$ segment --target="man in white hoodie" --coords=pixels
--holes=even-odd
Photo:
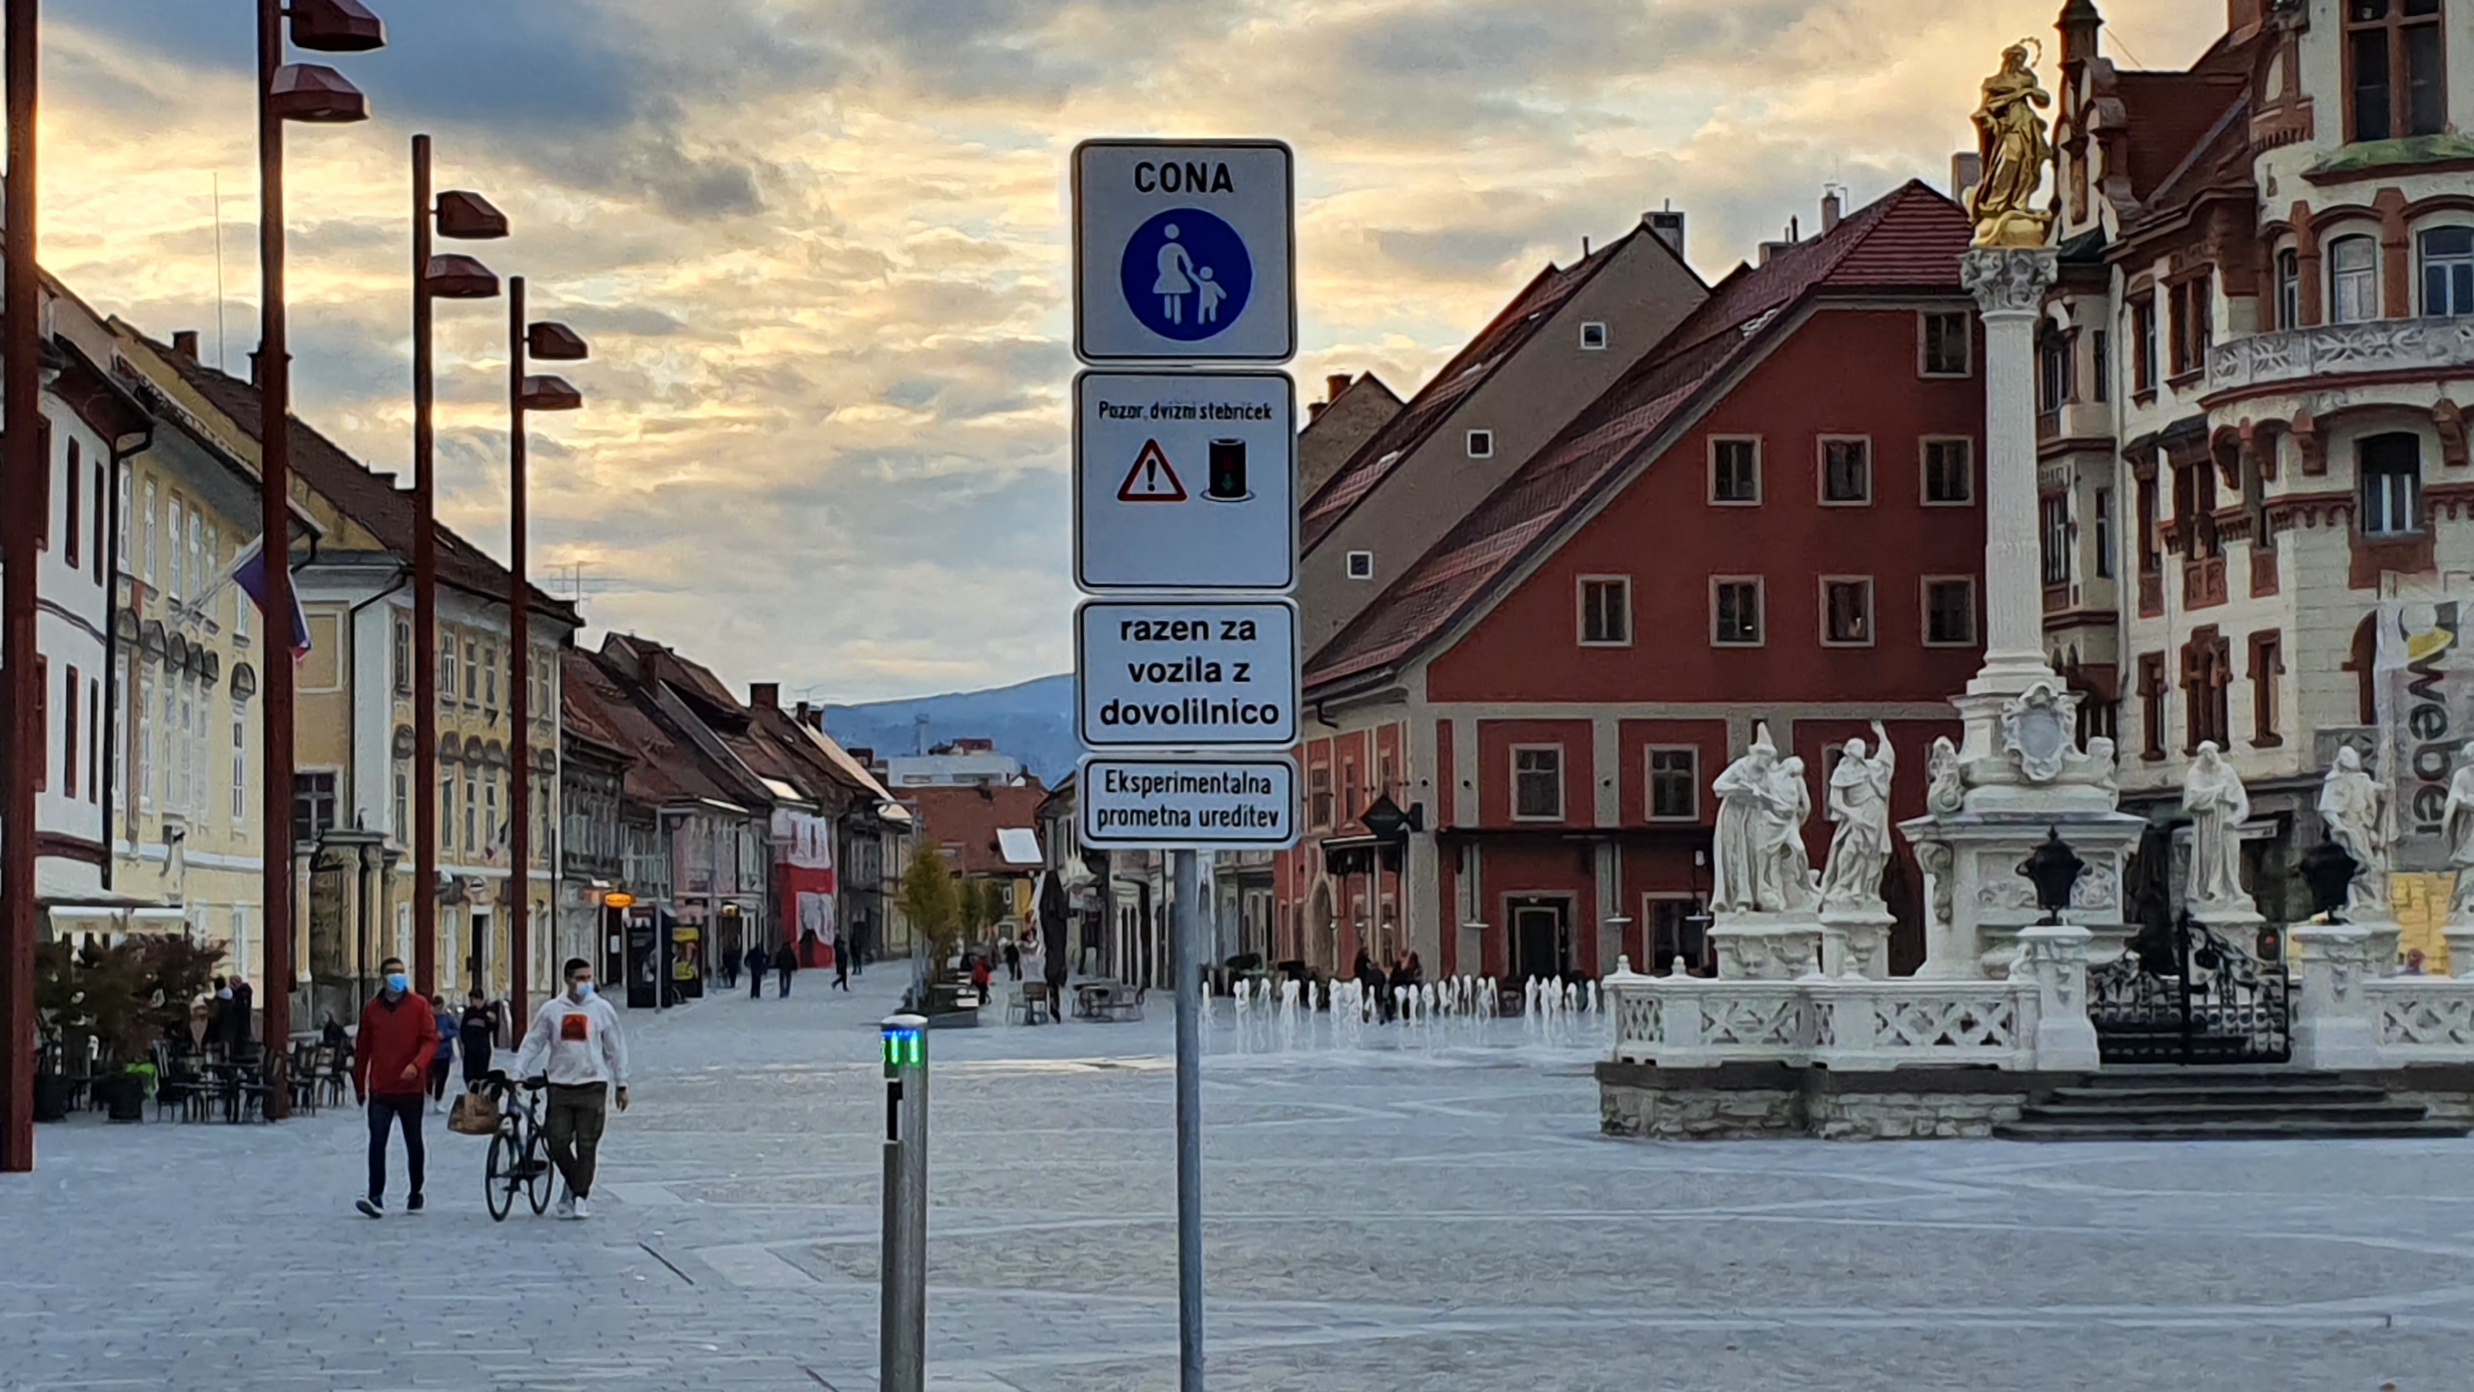
[[[547,1001],[537,1013],[516,1061],[515,1077],[547,1076],[548,1103],[544,1131],[552,1161],[565,1182],[556,1215],[567,1220],[588,1218],[590,1194],[611,1094],[622,1112],[628,1108],[627,1055],[616,1011],[595,993],[593,967],[583,958],[574,958],[565,962],[566,993]]]

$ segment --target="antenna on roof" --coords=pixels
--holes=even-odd
[[[225,316],[225,306],[223,240],[219,171],[211,171],[214,207],[218,336],[218,371],[228,373],[228,349]]]
[[[1584,259],[1590,255],[1591,249],[1591,244],[1590,237],[1584,233],[1581,239],[1581,243]]]

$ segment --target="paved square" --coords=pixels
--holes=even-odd
[[[1545,1041],[1514,1020],[1333,1045],[1320,1021],[1287,1053],[1266,1021],[1241,1040],[1222,1003],[1206,1085],[1211,1387],[1236,1392],[1508,1392],[2224,1388],[2255,1392],[2452,1392],[2474,1386],[2474,1141],[2041,1147],[1992,1142],[1651,1144],[1600,1138],[1582,1031]],[[725,996],[652,1021],[635,1012],[636,1109],[612,1122],[593,1222],[489,1221],[479,1202],[483,1144],[431,1125],[431,1213],[373,1223],[352,1214],[365,1132],[349,1109],[270,1128],[76,1122],[42,1129],[39,1173],[0,1181],[0,1389],[714,1389],[872,1389],[882,1092],[872,1028],[896,976],[885,970],[849,999],[810,988],[788,1002]],[[930,1343],[934,1386],[983,1392],[1110,1392],[1174,1388],[1176,1360],[1168,1006],[1155,996],[1149,1022],[933,1035]]]

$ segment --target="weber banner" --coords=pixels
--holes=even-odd
[[[2376,688],[2381,774],[2390,787],[2395,821],[2394,865],[2403,872],[2447,869],[2441,822],[2449,785],[2462,747],[2474,740],[2474,631],[2474,591],[2383,600],[2378,608]]]

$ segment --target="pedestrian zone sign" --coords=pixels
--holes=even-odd
[[[1075,347],[1085,361],[1284,361],[1294,355],[1297,338],[1293,231],[1294,179],[1292,151],[1282,142],[1254,140],[1183,142],[1112,139],[1085,141],[1072,156],[1075,221]]]
[[[1082,373],[1075,383],[1074,468],[1076,581],[1084,590],[1287,591],[1295,581],[1295,385],[1281,372]]]

